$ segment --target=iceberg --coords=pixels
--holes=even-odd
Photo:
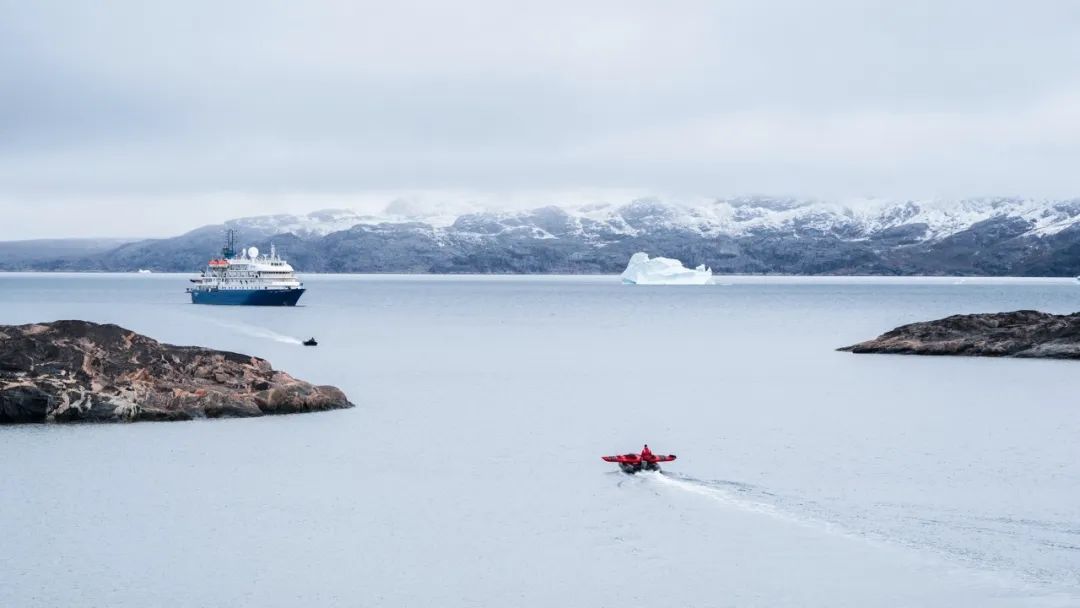
[[[647,253],[638,252],[631,257],[628,266],[621,276],[623,283],[628,284],[651,285],[700,285],[707,284],[712,276],[712,270],[701,264],[694,269],[687,269],[679,260],[660,257],[650,258]]]

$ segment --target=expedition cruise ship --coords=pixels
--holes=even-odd
[[[305,290],[302,282],[295,276],[294,269],[284,260],[278,257],[273,244],[269,255],[260,256],[257,248],[253,247],[240,251],[238,255],[235,249],[235,232],[230,230],[220,258],[210,260],[207,267],[199,277],[191,280],[195,284],[187,289],[193,304],[287,306],[295,306]]]

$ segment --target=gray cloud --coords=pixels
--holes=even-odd
[[[815,195],[954,196],[987,194],[1078,195],[1080,152],[1080,5],[1070,2],[590,2],[507,3],[486,0],[456,2],[23,2],[0,0],[0,209],[6,218],[0,237],[93,234],[163,234],[244,213],[362,204],[403,191],[424,190],[430,199],[482,191],[487,199],[532,200],[521,192],[569,193],[609,188],[693,196],[772,192]]]

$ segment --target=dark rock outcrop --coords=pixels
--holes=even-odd
[[[934,321],[915,323],[899,327],[872,340],[839,349],[856,353],[870,353],[1041,358],[1080,359],[1080,313],[1057,315],[1029,310],[1015,312],[957,315]]]
[[[272,369],[268,361],[247,355],[204,348],[168,345],[115,325],[69,320],[16,326],[0,326],[0,423],[93,421],[182,420],[205,417],[244,417],[337,409],[353,406],[339,389],[331,386],[316,386]]]

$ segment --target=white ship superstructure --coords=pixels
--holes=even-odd
[[[217,304],[274,305],[295,305],[304,290],[303,283],[297,278],[291,265],[277,255],[276,249],[272,244],[269,255],[261,255],[257,248],[251,247],[243,250],[237,255],[233,247],[235,235],[230,231],[228,244],[222,251],[222,257],[211,260],[198,278],[192,280],[193,286],[188,289],[194,303]]]

